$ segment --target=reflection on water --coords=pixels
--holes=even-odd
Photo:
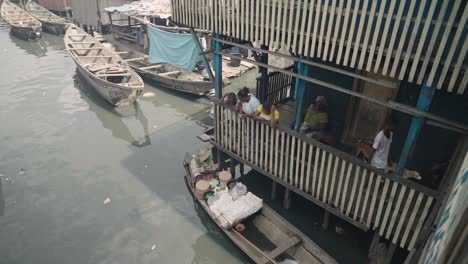
[[[3,194],[2,180],[0,176],[0,216],[4,216],[5,202]]]
[[[51,35],[46,37],[42,37],[36,40],[25,40],[18,38],[10,32],[9,35],[10,41],[16,45],[19,48],[29,54],[35,55],[37,57],[41,57],[46,56],[48,51],[55,50],[63,50],[63,38],[59,36]]]
[[[143,147],[151,144],[151,140],[149,134],[148,120],[142,110],[139,102],[138,101],[131,105],[115,108],[102,98],[90,85],[86,83],[85,79],[76,70],[76,74],[73,76],[74,82],[74,87],[79,90],[81,98],[85,100],[89,105],[89,110],[95,113],[98,118],[101,122],[103,127],[111,131],[113,137],[118,138],[130,143],[135,146],[139,147]]]

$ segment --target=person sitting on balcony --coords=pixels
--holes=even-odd
[[[253,116],[256,112],[259,106],[260,106],[260,102],[253,94],[249,93],[249,89],[246,87],[244,87],[237,93],[239,101],[238,106],[241,119],[242,118],[246,116]]]
[[[265,103],[261,105],[260,105],[257,110],[255,114],[254,112],[253,119],[258,120],[267,121],[271,127],[275,128],[279,120],[280,115],[278,110],[276,110],[275,106],[270,103]]]
[[[373,153],[371,161],[371,166],[375,167],[375,168],[384,170],[388,164],[388,157],[392,140],[394,130],[395,126],[395,122],[393,120],[389,119],[385,124],[384,128],[377,134],[372,145],[373,149]]]
[[[304,134],[308,137],[316,139],[321,140],[324,135],[326,129],[328,124],[328,113],[326,112],[327,104],[327,99],[323,96],[317,96],[315,103],[311,104],[308,108],[304,121],[300,129],[300,133]]]
[[[238,110],[236,109],[237,105],[237,98],[235,94],[231,92],[226,94],[221,98],[220,103],[224,105],[228,108],[232,110]]]

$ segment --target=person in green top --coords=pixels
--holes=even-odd
[[[328,120],[328,115],[326,111],[327,105],[327,99],[323,96],[317,96],[315,103],[311,104],[308,108],[304,121],[300,129],[300,133],[309,137],[319,140],[321,140],[324,134],[325,129],[327,128]]]

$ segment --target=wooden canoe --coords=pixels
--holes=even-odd
[[[128,60],[128,64],[142,77],[147,80],[148,80],[161,87],[174,90],[180,92],[192,94],[200,96],[204,95],[214,87],[214,83],[208,79],[207,81],[200,72],[189,72],[167,64],[149,64],[147,55],[134,51],[126,51],[119,49],[117,51],[125,51],[120,55],[126,60]]]
[[[2,17],[11,27],[11,32],[20,38],[28,40],[40,38],[41,34],[41,22],[32,16],[27,12],[17,5],[8,0],[4,0],[0,8],[0,12]]]
[[[134,102],[142,93],[144,84],[141,78],[120,56],[110,49],[105,47],[97,40],[76,25],[73,24],[69,26],[64,37],[65,47],[75,62],[78,70],[86,80],[100,95],[114,106],[119,106],[128,105]]]
[[[309,264],[320,263],[338,263],[316,244],[296,228],[279,215],[272,209],[264,203],[262,209],[252,216],[242,222],[246,227],[244,232],[237,232],[234,228],[228,229],[223,228],[217,219],[215,219],[205,201],[199,200],[195,194],[194,185],[192,180],[193,174],[190,167],[191,155],[187,153],[184,160],[184,167],[186,171],[185,180],[194,198],[224,233],[248,256],[256,263],[260,264],[273,263],[277,263],[287,259],[296,261],[298,263],[305,263]]]
[[[56,15],[44,7],[33,1],[27,0],[24,6],[26,11],[42,23],[43,30],[56,35],[65,34],[67,23],[66,19]]]

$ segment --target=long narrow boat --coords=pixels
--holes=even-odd
[[[121,56],[128,61],[128,63],[140,76],[162,87],[182,92],[201,96],[213,89],[213,82],[205,79],[201,73],[197,72],[189,72],[167,64],[150,64],[147,59],[147,56],[141,53],[133,51],[129,51],[127,52],[122,52]]]
[[[0,8],[0,13],[3,18],[11,27],[11,32],[17,36],[23,39],[29,40],[30,39],[38,39],[41,35],[41,22],[32,16],[27,12],[21,8],[17,5],[8,0],[4,0]]]
[[[141,78],[120,56],[110,49],[103,46],[100,42],[80,28],[72,24],[68,29],[64,38],[65,47],[75,62],[78,70],[92,87],[105,99],[113,105],[118,106],[128,105],[134,102],[141,94],[143,90],[144,84]]]
[[[56,15],[44,7],[35,2],[30,0],[26,0],[26,2],[24,5],[26,11],[41,22],[43,30],[53,34],[65,34],[67,23],[66,19]]]
[[[190,166],[192,156],[187,153],[184,160],[184,167],[186,171],[186,182],[194,198],[225,234],[229,238],[257,264],[276,263],[288,259],[300,264],[305,263],[309,264],[320,263],[330,264],[337,262],[316,244],[307,237],[268,206],[264,203],[262,209],[249,218],[242,222],[245,226],[245,232],[238,232],[234,228],[228,229],[223,228],[219,221],[214,217],[205,201],[200,200],[195,194],[193,180],[193,173]]]

